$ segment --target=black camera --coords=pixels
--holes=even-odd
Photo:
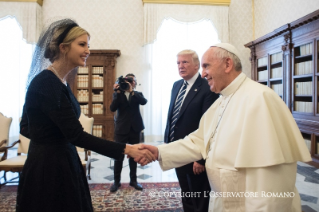
[[[131,83],[135,80],[131,77],[126,77],[120,76],[116,82],[117,85],[118,83],[119,87],[120,88],[115,88],[114,91],[120,90],[123,91],[127,91],[131,88],[130,87],[129,83]]]

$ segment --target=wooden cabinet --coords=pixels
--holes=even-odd
[[[295,21],[285,25],[264,36],[244,45],[251,50],[251,69],[252,79],[273,89],[283,100],[291,111],[295,119],[304,138],[308,148],[313,158],[314,162],[319,163],[319,69],[319,10],[310,14]]]
[[[90,55],[86,63],[86,67],[79,67],[77,74],[71,86],[74,94],[77,98],[80,104],[81,110],[84,114],[90,117],[94,117],[93,135],[112,141],[114,140],[114,113],[110,111],[109,107],[112,101],[113,86],[116,80],[116,60],[120,55],[120,50],[90,50]]]

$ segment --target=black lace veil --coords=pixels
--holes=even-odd
[[[31,65],[26,85],[26,89],[28,88],[31,82],[35,76],[39,74],[42,70],[46,69],[51,63],[49,59],[45,58],[45,54],[47,54],[46,50],[55,35],[55,32],[59,31],[60,32],[61,31],[60,35],[58,35],[58,39],[57,37],[58,42],[62,42],[68,32],[72,27],[77,26],[78,26],[76,22],[74,20],[68,19],[63,19],[54,22],[49,25],[50,26],[44,27],[44,28],[39,38],[34,51],[33,53]]]

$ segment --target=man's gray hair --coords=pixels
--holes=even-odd
[[[186,49],[187,50],[183,50],[178,53],[177,56],[184,55],[191,55],[193,59],[194,64],[198,65],[198,69],[199,69],[200,63],[198,55],[194,50]]]
[[[222,48],[218,47],[216,47],[213,52],[214,52],[213,54],[215,58],[223,59],[227,58],[231,58],[233,61],[235,70],[237,71],[241,71],[242,69],[242,65],[240,59],[234,54]]]

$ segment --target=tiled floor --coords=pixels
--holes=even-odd
[[[92,153],[92,157],[91,180],[89,180],[89,183],[109,183],[113,182],[113,170],[114,160],[104,156],[102,156],[96,153]],[[137,170],[137,177],[138,182],[178,182],[174,169],[164,172],[161,169],[157,161],[147,165],[143,167],[143,166],[138,165]],[[121,175],[121,182],[126,183],[130,182],[129,173],[128,159],[124,158],[123,167]],[[162,142],[153,142],[152,145],[162,144]]]
[[[304,163],[298,162],[298,170],[296,182],[296,186],[300,194],[302,202],[302,208],[304,212],[314,212],[319,211],[319,169]],[[107,157],[100,155],[96,153],[92,153],[92,158],[91,179],[88,183],[113,183],[113,169],[114,161]],[[174,170],[171,170],[163,172],[160,168],[158,162],[154,162],[144,167],[138,165],[137,173],[138,181],[141,183],[146,182],[177,182],[177,178]],[[126,183],[130,182],[129,173],[128,159],[124,159],[123,168],[121,176],[121,182]],[[9,157],[13,156],[16,154],[13,150],[9,153]],[[16,175],[17,174],[7,173],[8,178]],[[157,145],[162,144],[162,142],[153,142],[152,145]],[[3,176],[1,171],[0,176]]]
[[[318,212],[319,210],[319,169],[304,163],[298,162],[298,169],[297,173],[296,186],[300,194],[303,212]]]

